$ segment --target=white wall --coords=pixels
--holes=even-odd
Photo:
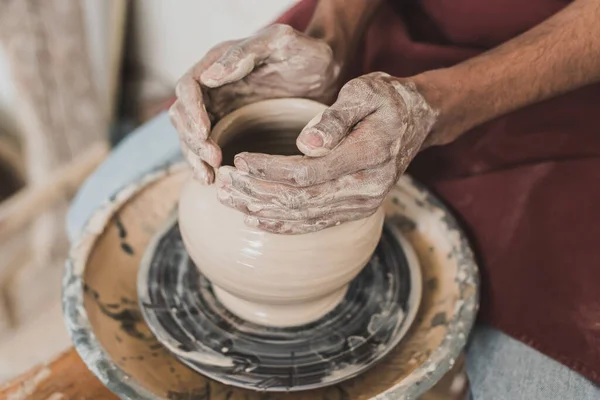
[[[175,1],[165,0],[134,0],[134,16],[136,60],[148,71],[172,86],[182,74],[208,50],[217,43],[225,40],[244,37],[275,19],[278,15],[296,1],[292,0],[179,0]]]

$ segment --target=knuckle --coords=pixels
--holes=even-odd
[[[330,108],[325,111],[322,116],[320,121],[315,125],[315,129],[322,138],[323,142],[323,148],[330,149],[336,146],[341,138],[345,136],[348,131],[352,128],[349,122],[348,116],[344,115],[344,111],[341,111],[336,108]]]
[[[305,204],[305,197],[302,193],[297,190],[291,189],[293,190],[287,190],[279,195],[278,200],[282,207],[289,211],[294,211],[302,209]]]
[[[352,80],[345,84],[340,91],[340,96],[347,98],[354,99],[358,96],[363,95],[372,91],[371,83],[363,77],[359,77]]]
[[[302,165],[297,168],[293,172],[290,179],[292,183],[301,186],[306,186],[311,184],[313,180],[310,166]]]
[[[370,88],[370,79],[366,76],[363,76],[356,78],[348,82],[351,87],[360,88]]]
[[[345,96],[354,94],[356,90],[359,85],[355,80],[351,80],[342,86],[342,87],[339,92],[338,99]]]
[[[379,195],[381,196],[376,196],[365,201],[365,207],[367,210],[371,210],[379,208],[379,207],[382,203],[385,197],[385,195]]]
[[[227,64],[235,61],[243,57],[245,52],[243,47],[237,44],[230,47],[230,48],[218,62],[222,64]]]
[[[335,130],[344,128],[344,118],[341,112],[337,109],[333,108],[328,108],[324,113],[323,117],[321,121],[323,125],[327,126],[328,129],[323,130],[321,133],[325,136],[333,136]]]
[[[196,82],[191,75],[187,74],[186,74],[178,80],[175,87],[176,95],[177,97],[181,97],[184,90],[192,85]]]

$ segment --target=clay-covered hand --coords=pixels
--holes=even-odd
[[[298,137],[297,146],[306,156],[279,156],[251,153],[241,153],[235,157],[235,167],[221,167],[218,174],[219,198],[222,203],[246,213],[246,223],[274,233],[293,234],[313,232],[348,221],[365,218],[373,214],[382,203],[386,195],[427,139],[437,115],[411,82],[378,72],[362,76],[349,82],[341,89],[337,101],[308,124]]]
[[[184,155],[201,182],[212,183],[214,179],[214,169],[220,166],[222,159],[221,150],[210,138],[211,125],[223,116],[244,105],[265,99],[287,97],[301,97],[326,102],[334,99],[336,82],[340,67],[334,62],[332,50],[324,41],[309,37],[286,25],[277,24],[268,27],[246,39],[221,43],[207,53],[204,58],[182,77],[176,87],[177,100],[170,109],[170,117],[180,136]]]

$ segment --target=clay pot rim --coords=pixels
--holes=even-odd
[[[294,97],[287,97],[285,98],[277,98],[258,101],[250,104],[245,105],[237,109],[226,115],[217,122],[211,131],[211,137],[218,145],[220,137],[234,121],[239,118],[243,118],[252,115],[255,111],[263,110],[267,107],[284,107],[286,104],[295,107],[306,107],[327,109],[327,105],[310,99]]]
[[[79,238],[71,248],[65,267],[62,283],[62,306],[67,329],[76,350],[86,365],[103,384],[115,394],[133,396],[144,399],[161,399],[130,378],[117,364],[104,349],[96,337],[84,306],[84,276],[90,255],[98,238],[102,235],[109,222],[117,211],[148,185],[177,172],[188,169],[186,162],[177,161],[164,164],[150,171],[134,182],[126,185],[92,214]],[[427,359],[404,379],[372,399],[387,399],[402,391],[403,395],[420,396],[449,371],[464,347],[474,324],[479,304],[479,291],[480,281],[477,264],[470,245],[464,232],[447,207],[421,184],[405,174],[402,179],[407,179],[418,193],[421,200],[430,203],[432,207],[443,210],[445,214],[443,218],[449,229],[457,234],[453,239],[458,249],[456,256],[462,261],[458,266],[456,282],[461,288],[460,295],[455,312],[448,324],[447,334],[438,347],[429,355]],[[431,365],[438,365],[435,369],[431,371]]]

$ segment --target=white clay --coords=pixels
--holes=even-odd
[[[179,225],[186,248],[200,271],[212,282],[216,296],[230,311],[243,319],[263,325],[284,327],[300,325],[314,321],[333,309],[344,297],[348,284],[366,265],[377,245],[382,231],[384,212],[380,209],[370,217],[304,235],[277,235],[246,226],[241,213],[218,202],[215,185],[205,186],[191,178],[184,186],[179,203]],[[239,129],[244,127],[244,109],[250,108],[253,122],[260,120],[262,124],[279,119],[279,123],[288,126],[293,122],[297,127],[297,132],[325,106],[305,100],[286,99],[267,101],[243,108],[233,113],[215,127],[214,137],[219,145],[233,125]]]

